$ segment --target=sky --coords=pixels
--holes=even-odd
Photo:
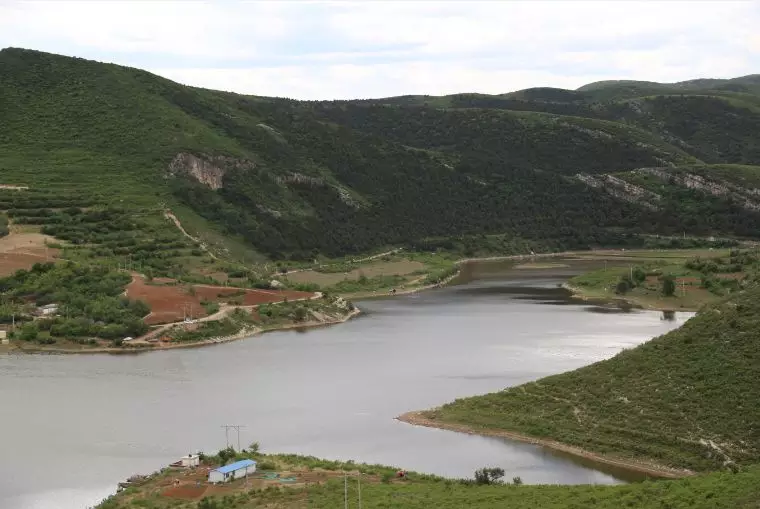
[[[0,47],[22,47],[141,68],[185,84],[248,94],[306,99],[333,99],[383,97],[408,94],[437,95],[466,92],[498,94],[536,86],[575,88],[589,82],[611,79],[633,79],[668,82],[704,77],[733,77],[760,72],[760,1],[577,1],[572,0],[463,2],[426,1],[278,2],[103,1],[73,2],[0,0]]]

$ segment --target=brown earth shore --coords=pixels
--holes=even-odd
[[[428,427],[475,435],[504,438],[533,444],[559,451],[596,462],[609,465],[644,474],[653,477],[675,479],[695,475],[691,471],[671,468],[666,466],[629,459],[606,456],[553,440],[538,438],[516,432],[498,429],[477,428],[467,425],[437,421],[426,417],[422,411],[406,412],[395,419],[416,426]]]

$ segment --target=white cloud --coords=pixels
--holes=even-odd
[[[760,6],[752,1],[646,2],[605,1],[405,2],[79,2],[6,2],[0,4],[0,46],[21,46],[142,67],[183,83],[246,93],[314,99],[465,92],[501,93],[531,86],[575,87],[598,79],[632,79],[674,81],[699,77],[726,77],[760,72],[760,53],[756,27],[760,25]]]

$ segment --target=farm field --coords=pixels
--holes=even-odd
[[[30,269],[34,263],[42,262],[54,259],[59,255],[60,249],[47,247],[45,242],[53,242],[52,237],[37,233],[12,233],[8,235],[0,238],[0,277],[9,275],[20,269]]]
[[[126,296],[131,299],[142,300],[150,306],[152,312],[145,318],[145,322],[152,325],[181,321],[186,318],[200,318],[209,316],[207,309],[209,303],[227,303],[243,306],[252,306],[289,300],[301,300],[313,297],[314,293],[289,290],[260,290],[233,288],[221,286],[183,284],[170,279],[162,279],[155,283],[149,283],[141,275],[133,275],[132,281],[126,288]]]

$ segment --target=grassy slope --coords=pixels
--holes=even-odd
[[[673,481],[648,482],[617,486],[475,486],[409,472],[407,481],[388,483],[378,481],[376,476],[394,470],[387,467],[336,463],[307,458],[269,456],[259,459],[289,469],[296,465],[300,468],[320,468],[324,471],[352,471],[348,492],[351,506],[357,503],[358,494],[354,477],[357,467],[363,472],[362,491],[362,507],[373,509],[400,507],[411,509],[435,508],[450,509],[466,507],[476,509],[512,508],[517,509],[587,508],[616,509],[620,507],[684,509],[733,509],[754,508],[760,494],[760,468],[752,467],[738,474],[721,473]],[[150,509],[180,508],[247,509],[262,507],[277,507],[283,509],[321,508],[328,509],[342,507],[344,494],[343,481],[339,476],[319,485],[313,484],[308,487],[278,487],[246,489],[243,481],[234,482],[229,493],[207,498],[205,502],[183,501],[162,496],[158,485],[177,474],[166,472],[140,488],[132,488],[100,504],[96,509],[123,509],[135,507]]]
[[[550,438],[596,452],[620,457],[647,460],[666,465],[701,471],[718,469],[729,459],[742,465],[760,460],[760,435],[755,424],[759,420],[760,376],[760,288],[745,291],[720,304],[706,309],[679,329],[607,360],[571,372],[550,377],[492,394],[458,400],[428,413],[434,419],[479,427],[512,430],[538,437]]]

